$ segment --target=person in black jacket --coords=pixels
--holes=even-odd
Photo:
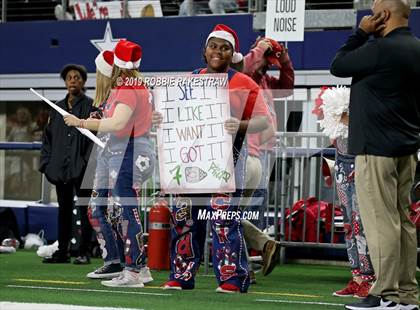
[[[358,303],[346,305],[346,309],[398,309],[411,310],[418,309],[418,290],[416,278],[416,228],[409,218],[409,199],[410,189],[413,183],[417,158],[416,153],[420,146],[420,41],[413,35],[408,27],[410,6],[407,0],[375,0],[372,7],[373,15],[364,17],[356,31],[338,51],[331,66],[331,74],[341,77],[353,77],[352,81],[349,112],[349,153],[356,155],[355,170],[355,180],[361,216],[373,265],[377,278],[370,290],[367,298]],[[376,40],[368,41],[370,34],[375,34]]]
[[[70,263],[69,249],[72,232],[72,213],[74,206],[74,196],[89,197],[91,193],[83,193],[80,189],[92,146],[92,142],[74,128],[66,126],[61,115],[52,109],[48,123],[43,134],[41,151],[40,172],[44,173],[49,181],[56,186],[56,190],[59,207],[58,212],[58,238],[59,244],[58,251],[54,253],[52,257],[43,259],[43,263]],[[86,69],[82,66],[71,64],[65,66],[61,72],[61,76],[65,83],[68,93],[64,99],[56,103],[60,107],[79,118],[88,118],[93,109],[93,100],[84,94],[84,85],[87,79]],[[88,254],[88,246],[92,236],[92,229],[88,220],[86,206],[80,206],[81,228],[81,241],[79,249],[79,257],[75,258],[74,264],[86,264],[90,262]]]

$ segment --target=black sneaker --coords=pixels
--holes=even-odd
[[[121,265],[122,264],[117,263],[105,265],[92,272],[88,273],[86,277],[93,279],[112,279],[119,276],[123,269]]]
[[[400,309],[398,304],[392,301],[379,297],[371,295],[368,295],[368,296],[359,302],[345,305],[345,309],[355,310],[362,309],[377,309],[392,310],[396,310]]]
[[[60,263],[70,263],[70,256],[68,255],[63,254],[58,251],[55,251],[51,257],[45,257],[42,262],[45,263],[49,264]]]
[[[90,264],[90,260],[89,256],[85,255],[82,255],[78,256],[78,257],[74,259],[73,264],[79,265]]]

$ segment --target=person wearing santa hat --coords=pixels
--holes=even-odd
[[[106,206],[98,205],[94,207],[94,197],[98,196],[98,192],[94,188],[92,197],[88,207],[88,212],[89,220],[96,233],[97,239],[102,250],[103,258],[106,264],[96,270],[87,274],[87,278],[98,279],[110,279],[119,275],[122,270],[121,261],[124,262],[123,249],[118,250],[113,237],[113,228],[111,223],[109,223],[106,217]],[[114,53],[111,51],[103,51],[95,58],[96,70],[96,79],[95,96],[93,105],[99,109],[91,113],[90,118],[102,118],[111,87],[111,79],[113,64]],[[100,171],[108,168],[101,159],[102,151],[97,154],[97,162],[96,171]],[[107,136],[101,135],[97,136],[102,140]],[[86,173],[84,177],[89,177]]]
[[[129,85],[123,81],[141,78],[138,70],[142,54],[141,46],[126,40],[120,40],[114,49],[114,64],[111,77],[111,89],[105,105],[104,118],[100,119],[80,119],[71,115],[64,118],[67,126],[74,126],[96,131],[100,133],[107,133],[105,148],[101,152],[95,177],[94,189],[90,204],[92,221],[103,221],[106,215],[106,221],[116,227],[116,233],[123,239],[125,265],[120,275],[108,281],[101,281],[103,285],[113,287],[144,287],[144,283],[152,281],[151,273],[146,266],[142,227],[137,205],[142,183],[148,179],[153,173],[155,160],[154,150],[149,137],[152,110],[149,91],[142,82]],[[120,262],[119,253],[116,240],[113,238],[114,232],[110,230],[110,226],[103,223],[95,223],[95,229],[99,229],[100,234],[99,241],[102,247],[104,257],[110,255],[111,261],[105,262],[105,266],[117,266]],[[103,213],[98,216],[96,212],[99,205]],[[108,205],[108,193],[113,203]],[[105,214],[104,206],[108,207]],[[106,253],[110,248],[112,253]],[[118,273],[117,267],[114,272]]]
[[[239,52],[239,41],[235,31],[223,24],[218,24],[206,39],[204,55],[207,65],[206,69],[198,69],[192,72],[196,74],[217,73],[228,73],[228,84],[230,99],[231,118],[225,121],[224,130],[233,136],[233,154],[235,170],[236,192],[232,193],[204,194],[198,196],[178,196],[173,207],[173,218],[171,248],[171,269],[169,280],[163,285],[163,289],[174,289],[178,290],[195,288],[194,278],[199,266],[203,254],[205,222],[197,219],[198,210],[206,208],[211,212],[222,210],[230,212],[238,210],[239,202],[243,192],[246,151],[245,137],[247,132],[257,132],[263,130],[267,127],[267,120],[265,116],[268,112],[259,91],[258,85],[245,75],[230,69],[231,62],[241,62],[242,56]],[[241,223],[239,219],[228,220],[218,219],[211,219],[212,237],[212,253],[213,265],[218,284],[216,292],[225,293],[247,292],[249,285],[248,265]],[[153,115],[153,123],[159,125],[162,121],[162,114],[156,111]],[[180,207],[190,216],[175,216]]]

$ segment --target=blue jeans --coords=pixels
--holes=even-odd
[[[89,206],[90,221],[97,234],[97,238],[101,248],[103,258],[106,264],[124,261],[127,269],[132,270],[138,270],[145,266],[145,254],[143,240],[143,231],[138,206],[138,200],[141,189],[141,184],[152,175],[155,163],[155,156],[151,143],[147,137],[121,138],[111,135],[105,149],[98,154],[97,165],[93,190]]]
[[[246,156],[246,148],[243,147],[241,153],[236,161],[235,168],[236,192],[232,193],[192,195],[177,198],[172,208],[171,270],[169,279],[179,282],[184,289],[194,289],[195,282],[194,278],[200,264],[204,248],[206,225],[206,220],[198,219],[199,210],[207,210],[211,213],[218,210],[231,211],[238,211],[240,200],[243,194]],[[214,271],[219,285],[229,283],[239,287],[241,292],[246,292],[249,286],[248,265],[243,238],[243,229],[239,219],[223,220],[219,219],[210,220],[212,232],[212,259]]]
[[[374,272],[370,258],[366,238],[364,232],[359,210],[356,193],[355,180],[355,156],[344,154],[340,154],[338,151],[335,166],[335,175],[337,192],[343,214],[346,246],[349,260],[353,275],[362,276],[373,276]]]

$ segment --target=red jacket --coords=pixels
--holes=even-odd
[[[294,82],[294,70],[291,60],[282,64],[282,68],[279,69],[279,78],[267,74],[263,75],[258,74],[255,70],[259,67],[259,63],[264,56],[264,50],[256,45],[244,58],[244,65],[243,72],[252,78],[259,86],[262,89],[264,98],[271,116],[271,124],[273,125],[275,132],[277,129],[277,118],[275,110],[273,98],[281,98],[289,96],[293,94]],[[260,134],[248,134],[248,153],[255,156],[259,156],[260,150],[272,150],[275,144],[275,140],[274,136],[268,143],[260,146]]]

